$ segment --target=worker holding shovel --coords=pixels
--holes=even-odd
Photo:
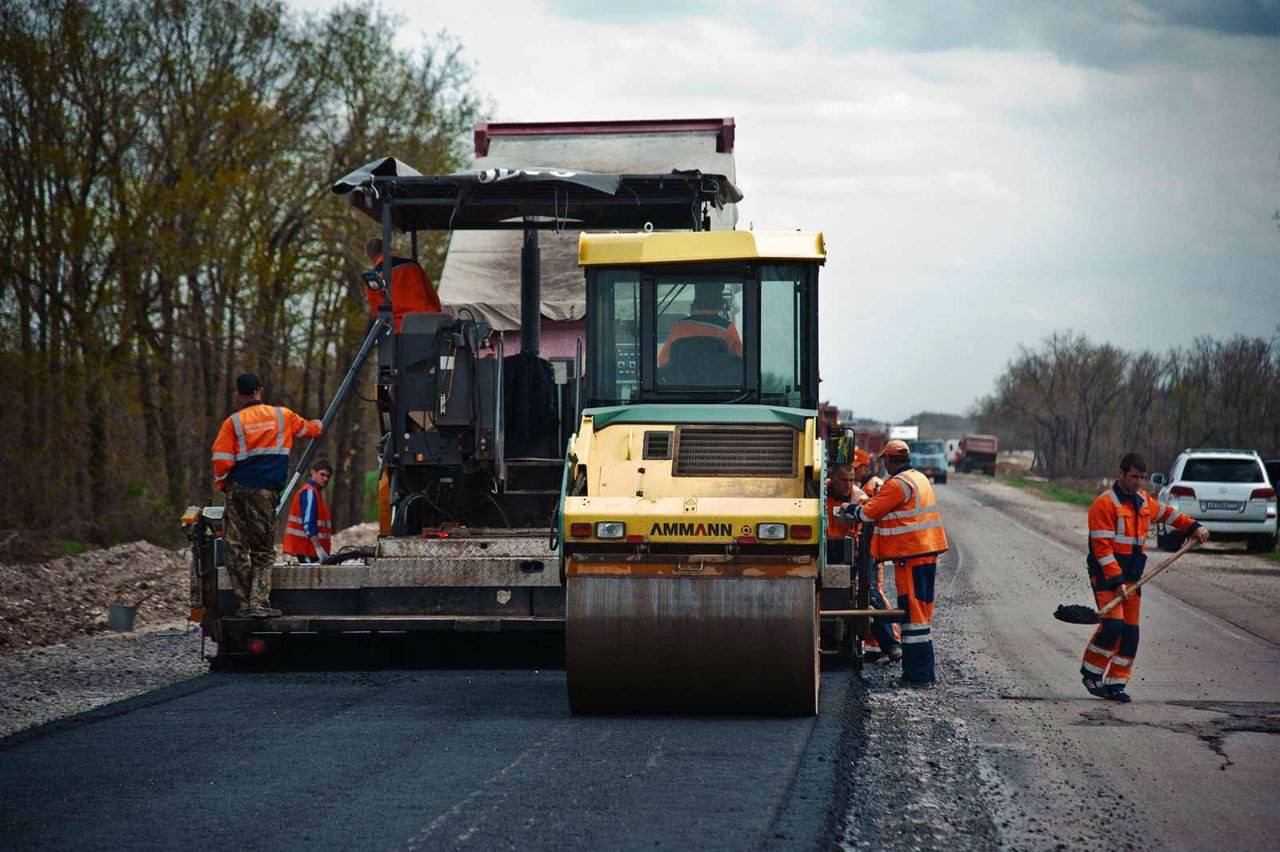
[[[1208,531],[1198,523],[1159,502],[1142,488],[1147,472],[1146,460],[1138,453],[1128,453],[1120,460],[1119,476],[1112,486],[1094,501],[1088,513],[1089,538],[1088,573],[1099,609],[1098,626],[1084,652],[1081,671],[1084,686],[1090,694],[1126,704],[1131,700],[1125,689],[1131,675],[1139,639],[1140,587],[1146,563],[1144,548],[1149,525],[1154,522],[1170,525],[1189,536],[1188,545],[1208,541]]]

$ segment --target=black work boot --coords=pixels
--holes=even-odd
[[[1116,684],[1109,687],[1106,697],[1110,700],[1120,703],[1128,703],[1132,700],[1125,690],[1125,684]]]
[[[1082,682],[1087,691],[1092,695],[1096,697],[1108,699],[1112,697],[1110,689],[1104,685],[1101,677],[1088,673],[1082,673]]]

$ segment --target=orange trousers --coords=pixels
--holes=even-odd
[[[937,555],[928,555],[895,561],[895,580],[898,596],[898,607],[906,612],[901,631],[903,674],[905,680],[920,683],[932,683],[935,679],[934,650],[931,633],[931,624],[933,613]]]
[[[1081,670],[1083,674],[1101,677],[1106,685],[1123,685],[1129,682],[1138,645],[1141,596],[1141,590],[1130,593],[1128,599],[1101,619],[1084,652]],[[1099,609],[1119,596],[1115,590],[1093,590]]]

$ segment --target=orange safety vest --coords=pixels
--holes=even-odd
[[[928,478],[916,470],[908,468],[890,477],[880,488],[877,494],[861,507],[862,518],[877,522],[872,537],[872,556],[877,561],[900,560],[912,557],[942,553],[949,549],[933,490]]]
[[[1168,524],[1183,532],[1189,532],[1200,525],[1188,517],[1176,512],[1173,506],[1162,504],[1142,489],[1131,496],[1123,493],[1114,485],[1091,503],[1088,515],[1090,553],[1087,562],[1089,570],[1100,582],[1097,588],[1106,589],[1115,585],[1121,577],[1129,583],[1141,578],[1145,565],[1144,549],[1150,523],[1155,522]]]
[[[411,313],[440,313],[442,309],[439,297],[425,271],[412,259],[392,257],[391,296],[394,331],[400,332],[404,317]],[[381,272],[382,258],[378,257],[371,272],[365,274],[366,288],[366,297],[372,313],[376,317],[383,300]]]
[[[845,505],[845,501],[835,497],[827,496],[827,525],[829,538],[837,538],[855,535],[855,528],[853,523],[837,515],[836,510]]]
[[[733,323],[722,315],[714,312],[696,312],[676,322],[672,328],[658,355],[657,361],[658,367],[666,367],[669,363],[672,344],[681,339],[701,337],[721,340],[730,354],[740,357],[744,354],[742,341]]]
[[[215,486],[222,491],[233,481],[251,488],[277,490],[283,489],[288,473],[288,460],[294,436],[319,437],[322,431],[320,421],[307,421],[289,409],[254,401],[224,420],[212,446],[212,462]]]
[[[318,487],[309,479],[299,490],[291,504],[286,523],[283,546],[283,552],[297,556],[318,557],[311,538],[314,534],[326,552],[331,554],[332,523],[329,508]]]

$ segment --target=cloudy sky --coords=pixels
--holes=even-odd
[[[736,161],[743,202],[739,227],[823,230],[830,250],[822,286],[823,395],[863,416],[899,419],[922,409],[961,412],[988,390],[1016,347],[1067,327],[1124,346],[1162,349],[1203,335],[1274,334],[1280,321],[1280,159],[1280,0],[1100,0],[1076,3],[985,0],[850,2],[723,0],[447,2],[384,0],[385,8],[404,17],[406,45],[443,29],[460,39],[496,121],[733,116],[737,123]],[[302,8],[324,8],[329,0],[294,0]]]

